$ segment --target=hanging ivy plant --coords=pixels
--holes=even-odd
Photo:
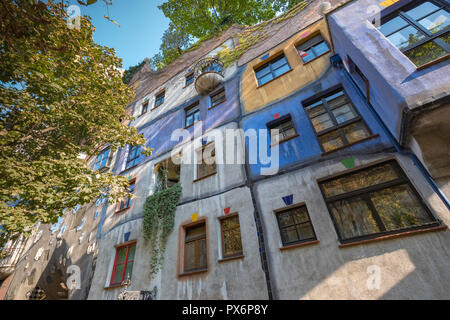
[[[147,198],[144,206],[143,229],[144,239],[150,243],[151,256],[150,269],[150,276],[151,278],[161,269],[167,240],[169,234],[172,230],[174,226],[174,220],[176,207],[182,192],[182,188],[180,183],[177,183],[166,189],[157,191],[152,195]]]

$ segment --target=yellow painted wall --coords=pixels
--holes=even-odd
[[[331,51],[305,64],[304,63],[297,52],[296,45],[308,40],[320,33],[327,42],[331,49],[331,42],[326,22],[322,19],[311,26],[299,32],[299,33],[248,63],[246,69],[243,73],[241,81],[241,95],[245,113],[251,112],[261,108],[274,101],[287,96],[293,92],[309,84],[319,78],[328,67],[330,63],[329,59],[332,54]],[[283,51],[287,59],[292,70],[269,82],[259,87],[254,69],[268,62],[268,61]],[[268,53],[271,55],[262,62],[260,58]]]

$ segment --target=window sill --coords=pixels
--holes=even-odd
[[[194,126],[196,124],[202,121],[200,121],[199,119],[199,121],[195,121],[195,122],[189,125],[184,127],[184,129],[187,129]]]
[[[206,268],[202,269],[192,271],[188,271],[180,273],[179,276],[182,277],[194,275],[199,274],[205,273],[209,270]]]
[[[290,71],[291,73],[294,69],[291,68],[291,69],[280,75],[261,85],[257,84],[256,90],[257,89],[258,89],[265,86],[270,83],[289,73]]]
[[[113,214],[120,214],[130,209],[132,207],[128,207],[123,209],[113,212],[115,213]]]
[[[119,288],[124,287],[127,285],[125,284],[114,284],[116,285],[112,285],[105,287],[104,286],[104,290],[111,290]]]
[[[421,66],[417,67],[416,68],[417,71],[420,71],[434,65],[444,61],[450,58],[450,53],[447,54],[441,57],[427,63]]]
[[[357,245],[363,244],[367,244],[373,242],[391,239],[424,233],[428,232],[441,231],[448,229],[449,228],[445,225],[440,225],[442,226],[436,226],[408,231],[401,232],[393,234],[380,236],[375,238],[351,242],[339,245],[339,248],[344,248]]]
[[[216,172],[218,171],[215,172],[202,177],[198,178],[193,181],[193,183],[195,183],[199,181],[203,180],[212,176],[218,173]]]
[[[318,244],[319,242],[319,240],[314,240],[310,241],[299,243],[294,244],[281,247],[278,249],[281,251],[297,248],[306,246]]]
[[[162,105],[164,104],[164,102],[158,105],[159,106],[155,106],[150,110],[152,111],[158,108]]]
[[[343,149],[348,148],[357,144],[373,139],[379,137],[379,134],[375,134],[354,142],[337,148],[332,150],[328,151],[322,153],[322,156],[325,156],[332,153],[339,151]]]
[[[278,143],[272,144],[270,146],[271,148],[275,146],[277,146],[283,143],[295,138],[299,136],[298,132],[297,134],[294,135],[290,137],[280,141]]]
[[[140,164],[141,163],[137,164],[126,169],[120,172],[119,175],[121,175],[133,169],[134,169],[140,165]]]
[[[240,255],[236,255],[222,258],[223,259],[218,259],[217,262],[220,263],[231,261],[239,259],[243,259],[245,256],[242,254],[238,254]]]

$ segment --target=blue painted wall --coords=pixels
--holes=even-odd
[[[280,113],[280,117],[287,114],[291,115],[296,130],[299,136],[280,144],[279,149],[279,160],[280,170],[296,164],[306,164],[316,161],[324,160],[341,156],[344,157],[353,154],[361,154],[391,147],[388,139],[369,111],[365,101],[358,92],[347,80],[340,70],[330,68],[323,76],[310,86],[301,89],[282,101],[277,102],[243,118],[242,123],[243,130],[253,129],[258,130],[267,128],[267,123],[273,120],[273,114]],[[359,143],[347,148],[322,156],[323,152],[321,148],[309,118],[301,103],[304,100],[318,93],[339,84],[341,84],[350,99],[372,132],[372,134],[379,134],[379,137]],[[259,162],[250,166],[250,174],[253,179],[260,176],[261,169],[270,165],[263,165]],[[246,139],[246,148],[248,153],[249,147],[249,143]],[[267,134],[268,142],[270,140]],[[270,156],[270,149],[268,153]]]

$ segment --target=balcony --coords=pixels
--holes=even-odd
[[[206,58],[197,62],[195,66],[194,72],[195,76],[195,87],[197,92],[202,95],[206,95],[216,88],[219,85],[223,82],[224,78],[224,67],[222,62],[216,58]]]

